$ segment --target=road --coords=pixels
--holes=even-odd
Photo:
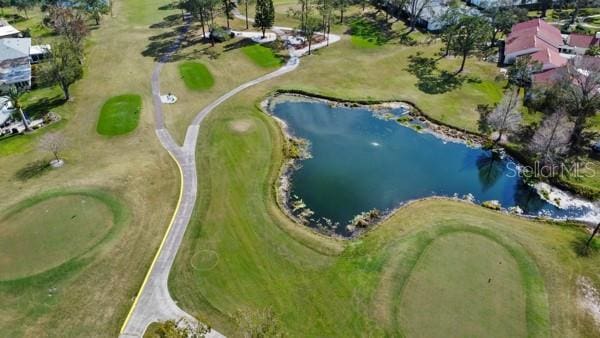
[[[247,88],[291,72],[299,66],[299,58],[307,52],[306,48],[301,50],[291,50],[288,62],[283,66],[275,71],[243,84],[231,90],[201,110],[195,117],[187,130],[183,146],[178,145],[165,127],[160,96],[160,75],[163,65],[171,60],[172,56],[179,48],[190,25],[191,19],[187,14],[184,19],[186,23],[185,27],[168,52],[156,64],[151,80],[156,134],[162,146],[167,150],[179,167],[181,176],[180,197],[172,219],[138,294],[122,327],[119,337],[142,337],[149,324],[159,321],[185,319],[191,323],[196,323],[195,319],[180,308],[170,295],[168,288],[168,277],[191,217],[197,196],[198,176],[196,164],[196,146],[201,124],[205,117],[220,104]],[[313,45],[312,50],[317,49],[338,41],[340,37],[330,33],[329,41]],[[215,330],[211,330],[206,336],[210,338],[225,337]],[[293,29],[284,27],[274,27],[273,31],[278,34]],[[255,35],[257,32],[246,32],[247,35]]]

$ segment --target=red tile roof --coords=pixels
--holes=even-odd
[[[569,36],[569,40],[568,41],[570,46],[582,48],[588,48],[595,45],[600,45],[600,40],[594,36],[588,35],[579,34],[575,33],[571,33]]]
[[[538,61],[544,65],[550,65],[554,68],[560,67],[566,64],[568,60],[560,55],[558,52],[550,48],[546,48],[532,54],[532,60]]]
[[[547,43],[557,48],[564,43],[559,29],[547,23],[543,20],[538,18],[516,24],[512,27],[511,32],[508,38],[510,40],[511,36],[512,37],[527,35],[529,36],[534,35],[543,40]]]
[[[557,78],[559,75],[559,71],[557,71],[561,68],[553,68],[555,69],[550,69],[539,73],[533,74],[533,82],[536,84],[540,84],[549,85],[553,83]]]

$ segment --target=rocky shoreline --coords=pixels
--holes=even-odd
[[[292,100],[310,102],[323,102],[333,107],[362,108],[372,111],[376,117],[396,122],[408,127],[412,127],[420,132],[429,133],[445,141],[462,143],[470,147],[480,148],[489,140],[482,136],[453,128],[428,119],[417,107],[408,102],[396,101],[367,103],[366,102],[339,101],[317,96],[315,97],[302,93],[277,92],[261,102],[261,109],[280,125],[287,147],[292,143],[299,140],[290,131],[286,123],[272,114],[272,108],[279,102]],[[276,183],[276,200],[284,214],[295,222],[303,225],[319,233],[344,239],[354,238],[371,230],[387,220],[402,208],[418,201],[435,199],[459,201],[475,205],[481,205],[489,209],[512,215],[533,219],[549,220],[544,216],[523,215],[519,207],[505,208],[494,201],[482,201],[477,204],[471,196],[432,196],[404,202],[393,209],[382,211],[367,224],[359,227],[350,224],[351,236],[343,236],[335,232],[336,228],[341,224],[333,224],[326,222],[329,220],[319,220],[317,225],[314,224],[315,220],[309,219],[314,213],[299,198],[293,199],[291,195],[291,176],[298,167],[303,159],[310,157],[310,151],[307,145],[303,156],[297,157],[290,157],[286,155]],[[391,113],[391,110],[403,109],[405,111],[399,116]],[[320,223],[325,222],[326,227]],[[562,221],[557,219],[553,221]]]

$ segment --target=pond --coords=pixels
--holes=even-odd
[[[598,216],[596,205],[585,201],[566,201],[569,195],[552,193],[551,203],[543,199],[536,189],[524,183],[520,177],[517,164],[509,158],[500,158],[489,151],[476,147],[471,147],[461,142],[450,141],[432,133],[424,132],[418,126],[401,124],[395,119],[383,118],[367,107],[349,108],[324,101],[301,98],[278,97],[271,103],[270,112],[287,125],[287,132],[294,136],[308,141],[310,157],[297,162],[294,169],[289,172],[290,186],[286,203],[295,216],[304,216],[307,224],[325,231],[344,236],[353,234],[348,228],[355,216],[369,210],[376,209],[386,213],[411,200],[434,196],[469,198],[476,202],[496,200],[505,208],[518,206],[526,215],[542,215],[558,218],[590,219]],[[402,108],[393,108],[390,113],[399,117],[407,112]],[[556,196],[565,200],[561,203]]]

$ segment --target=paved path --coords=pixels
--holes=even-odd
[[[299,57],[306,53],[306,49],[290,51],[291,57],[285,65],[275,71],[243,84],[223,95],[200,111],[188,128],[183,145],[179,146],[165,127],[160,96],[160,73],[165,62],[169,61],[184,39],[191,20],[190,16],[185,16],[185,28],[175,42],[167,54],[161,57],[154,70],[151,81],[152,88],[156,135],[164,148],[168,151],[180,168],[181,174],[181,193],[179,202],[170,225],[154,259],[141,288],[140,294],[136,298],[128,316],[121,330],[120,337],[141,337],[149,324],[153,322],[174,319],[186,318],[190,323],[195,323],[195,319],[184,311],[180,309],[171,296],[168,289],[168,277],[196,202],[198,179],[195,159],[197,142],[200,126],[204,118],[216,107],[233,96],[247,88],[295,70],[299,64]],[[225,337],[213,329],[206,337]],[[339,36],[330,34],[329,44],[339,40]],[[313,49],[317,49],[327,45],[326,43],[314,44]],[[279,35],[278,31],[292,29],[279,27],[273,30]]]

